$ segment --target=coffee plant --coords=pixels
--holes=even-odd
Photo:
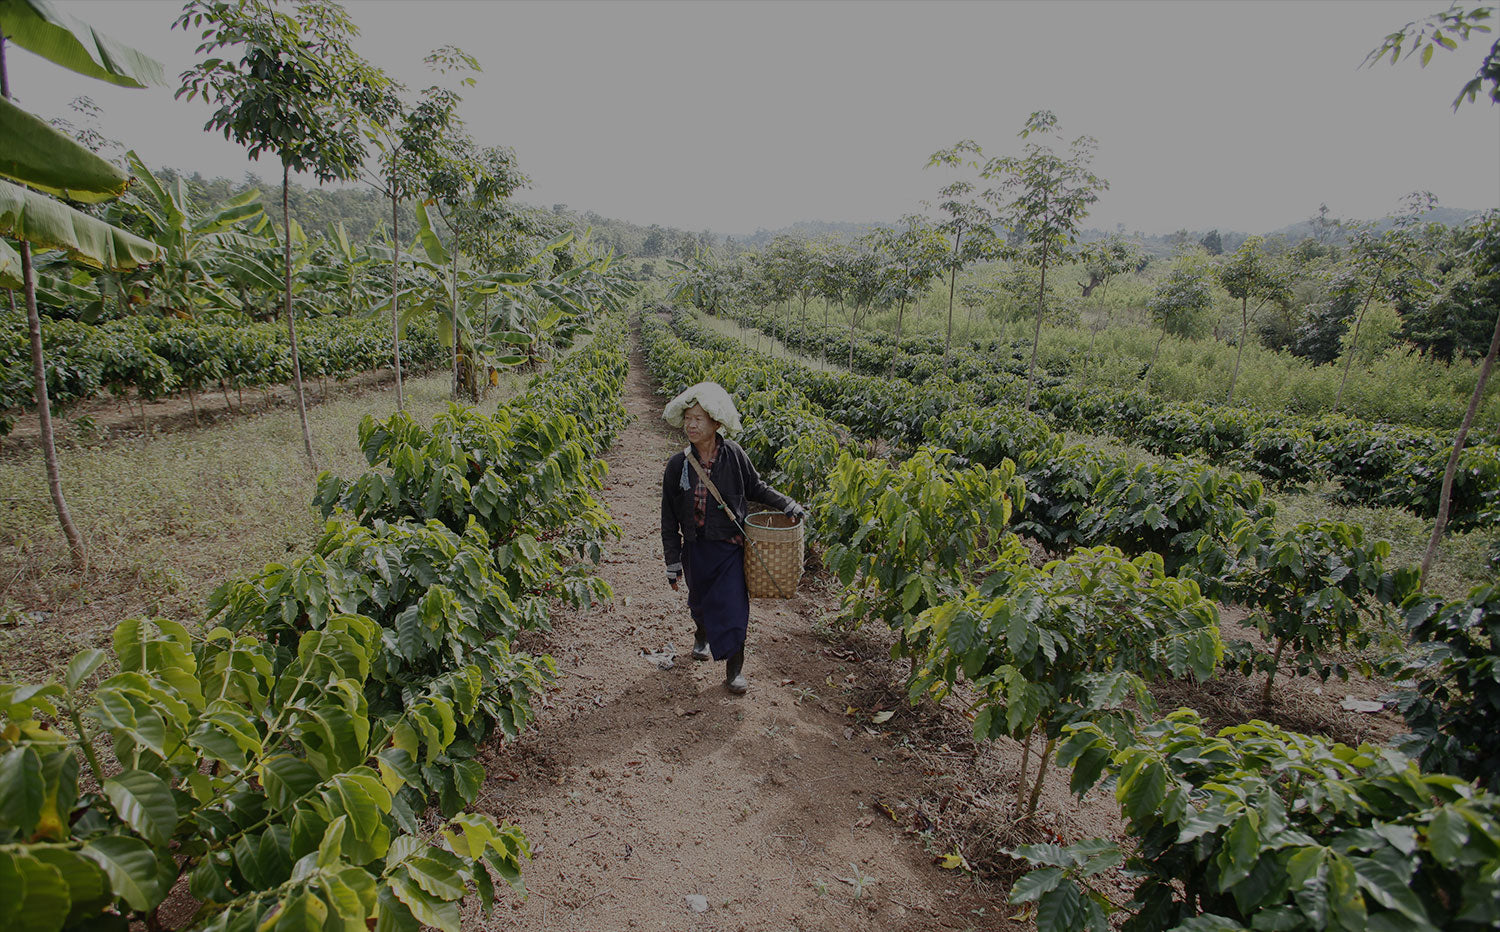
[[[1058,429],[1108,434],[1161,455],[1199,455],[1220,466],[1252,471],[1274,486],[1298,485],[1330,477],[1342,485],[1335,497],[1341,502],[1401,507],[1428,518],[1435,514],[1443,470],[1452,441],[1450,433],[1426,428],[1368,422],[1336,415],[1312,417],[1195,402],[1170,402],[1140,390],[1128,392],[1079,388],[1055,377],[1039,392],[1037,405]],[[912,381],[920,390],[930,373],[943,373],[984,404],[1018,406],[1025,393],[1012,347],[943,348],[928,337],[903,339],[894,376]],[[1452,519],[1457,527],[1483,526],[1484,505],[1500,496],[1500,440],[1472,437],[1456,478]],[[841,328],[815,326],[776,333],[789,345],[813,356],[825,351],[838,360],[849,356],[849,334]],[[891,364],[890,336],[883,334],[864,334],[855,339],[854,371],[870,376],[887,373]],[[763,312],[731,306],[726,312],[741,324],[770,332],[772,319]],[[879,417],[864,411],[860,421],[879,427]]]
[[[1412,732],[1404,747],[1419,757],[1423,766],[1476,781],[1493,791],[1500,786],[1500,587],[1492,584],[1476,587],[1465,599],[1447,601],[1419,595],[1405,605],[1407,629],[1415,645],[1415,655],[1396,671],[1398,681],[1412,684],[1397,693],[1397,705]]]
[[[208,316],[200,320],[135,316],[93,325],[71,320],[44,320],[42,336],[47,347],[47,381],[51,403],[64,406],[97,397],[105,389],[116,399],[151,400],[182,390],[192,394],[215,388],[224,391],[266,387],[292,379],[289,343],[282,327]],[[389,361],[389,332],[379,321],[332,317],[305,322],[301,361],[306,375],[344,380],[358,373],[384,367]],[[0,437],[9,432],[32,393],[32,377],[24,323],[6,311],[0,311],[0,403],[0,426]],[[414,321],[404,341],[405,358],[415,367],[429,367],[442,361],[442,352],[432,325]]]
[[[1011,853],[1036,868],[1014,885],[1012,902],[1035,904],[1039,932],[1120,927],[1130,932],[1263,930],[1480,930],[1500,924],[1500,799],[1453,776],[1425,772],[1399,752],[1364,744],[1356,748],[1254,722],[1207,735],[1196,712],[1181,709],[1127,737],[1086,722],[1068,727],[1059,760],[1074,767],[1073,787],[1081,793],[1107,776],[1122,810],[1129,847],[1102,840],[1020,846]],[[1114,906],[1088,879],[1121,863],[1132,890],[1123,924],[1108,918]]]
[[[1018,545],[1007,529],[1014,501],[1024,497],[1024,488],[1009,462],[994,470],[979,466],[951,469],[942,453],[922,449],[898,465],[843,454],[827,478],[828,490],[815,501],[829,541],[824,561],[848,589],[841,610],[846,623],[854,627],[871,617],[882,620],[899,635],[892,655],[909,657],[915,670],[929,650],[927,631],[913,624],[924,611],[955,596],[966,579]]]
[[[1417,573],[1412,568],[1388,572],[1383,564],[1390,551],[1385,541],[1366,542],[1359,528],[1340,522],[1301,523],[1283,533],[1274,532],[1267,521],[1255,523],[1243,521],[1233,530],[1230,563],[1220,578],[1222,593],[1257,610],[1251,618],[1266,643],[1273,646],[1270,654],[1243,642],[1234,648],[1238,664],[1244,674],[1260,671],[1267,675],[1261,704],[1271,707],[1275,676],[1289,657],[1298,675],[1314,674],[1324,681],[1331,676],[1348,679],[1346,663],[1324,659],[1329,652],[1359,652],[1389,631],[1385,608],[1406,598],[1415,589]]]
[[[941,696],[964,676],[980,695],[975,704],[974,735],[982,739],[1006,735],[1024,741],[1040,730],[1047,742],[1026,812],[1035,811],[1048,757],[1068,725],[1087,720],[1127,734],[1136,721],[1135,709],[1149,711],[1154,707],[1146,683],[1163,677],[1211,677],[1223,655],[1216,607],[1193,582],[1168,576],[1158,554],[1146,554],[1131,560],[1113,548],[1082,548],[1041,568],[1030,565],[1023,549],[991,567],[983,581],[928,609],[912,628],[931,643],[925,667],[912,684],[913,696],[931,689]],[[1027,779],[1024,756],[1019,787],[1023,792]]]
[[[381,652],[379,629],[366,617],[333,614],[321,630],[303,632],[290,652],[263,640],[217,627],[199,639],[167,619],[125,621],[115,629],[112,654],[120,672],[101,681],[88,700],[79,689],[107,660],[103,650],[76,655],[61,686],[0,688],[0,868],[11,892],[0,903],[6,929],[61,929],[84,925],[124,928],[133,917],[150,923],[181,877],[198,905],[190,926],[238,931],[288,923],[304,928],[363,925],[380,917],[387,929],[458,928],[456,902],[469,888],[492,891],[489,867],[516,883],[527,846],[519,833],[480,816],[457,812],[433,833],[418,820],[428,790],[419,760],[436,763],[477,708],[478,691],[417,691],[402,710],[373,716],[364,697],[370,668]],[[72,735],[45,724],[60,717],[76,725]],[[479,781],[469,780],[462,801],[473,801]],[[80,757],[88,766],[89,784],[80,783]]]

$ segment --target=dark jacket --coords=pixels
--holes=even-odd
[[[700,531],[694,519],[694,492],[700,481],[698,471],[685,461],[685,452],[678,452],[667,462],[662,488],[661,526],[664,559],[669,569],[681,563],[683,543],[696,541],[700,533],[705,540],[726,540],[741,532],[724,513],[710,491],[708,495],[704,526]],[[708,475],[742,525],[747,514],[747,500],[754,500],[783,513],[792,504],[792,500],[763,482],[743,449],[736,443],[720,435],[718,439],[720,447]],[[687,469],[688,489],[680,487],[684,465]],[[696,449],[689,446],[693,456],[701,462]]]

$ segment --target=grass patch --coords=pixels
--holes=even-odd
[[[226,420],[209,427],[101,445],[71,445],[58,450],[68,506],[89,550],[89,566],[82,574],[74,570],[48,494],[40,451],[0,463],[0,679],[39,679],[56,673],[77,649],[103,645],[116,622],[137,615],[161,615],[188,622],[201,618],[207,596],[222,582],[306,552],[321,530],[322,519],[311,505],[316,475],[303,456],[300,430],[294,409],[285,406],[252,416]],[[395,411],[394,386],[352,394],[339,394],[307,410],[318,468],[349,477],[368,468],[358,446],[357,425],[366,414],[384,418]],[[449,375],[440,373],[405,380],[406,410],[425,424],[448,406]],[[481,406],[488,409],[516,392],[526,376],[507,375]]]
[[[1432,522],[1402,509],[1387,507],[1347,506],[1330,503],[1324,496],[1324,488],[1306,491],[1277,493],[1273,497],[1278,507],[1276,522],[1279,529],[1288,529],[1299,521],[1336,520],[1362,527],[1367,539],[1387,540],[1392,546],[1387,566],[1420,566],[1432,531]],[[1460,533],[1448,533],[1439,545],[1425,590],[1452,599],[1465,597],[1471,589],[1493,577],[1487,565],[1489,551],[1495,542],[1495,530],[1478,529]]]

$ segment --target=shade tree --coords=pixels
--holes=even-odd
[[[1469,255],[1484,237],[1482,223],[1446,232],[1442,247],[1425,273],[1403,281],[1392,292],[1391,299],[1400,319],[1400,338],[1434,358],[1450,362],[1456,358],[1482,359],[1487,349],[1495,309],[1500,306],[1500,277],[1493,275],[1477,275]]]
[[[1042,323],[1044,319],[1048,269],[1068,259],[1078,238],[1081,222],[1109,183],[1089,170],[1098,142],[1090,136],[1080,136],[1065,146],[1057,134],[1058,119],[1050,110],[1032,112],[1019,135],[1024,142],[1021,155],[990,159],[980,173],[992,186],[984,190],[983,197],[997,208],[999,218],[1009,226],[1013,241],[1012,255],[1017,261],[1040,270],[1032,351],[1028,367],[1025,406],[1028,410],[1035,393],[1035,379]]]
[[[1086,244],[1079,252],[1079,260],[1089,280],[1078,283],[1084,299],[1090,298],[1098,288],[1107,288],[1109,282],[1119,276],[1139,269],[1146,258],[1140,247],[1116,233],[1104,239]]]
[[[905,308],[924,294],[934,279],[943,269],[950,250],[944,234],[921,217],[913,214],[902,218],[899,229],[880,228],[872,235],[872,243],[883,259],[880,300],[885,305],[896,304],[897,316],[894,334],[895,344],[890,364],[891,373],[900,354]]]
[[[169,179],[157,177],[132,149],[126,154],[135,182],[118,204],[121,221],[136,228],[161,249],[161,261],[152,266],[145,280],[151,304],[157,312],[193,316],[203,307],[231,308],[235,302],[225,294],[217,272],[225,255],[252,247],[250,230],[264,214],[260,191],[254,188],[205,209],[196,206],[181,175]]]
[[[951,349],[957,273],[967,266],[995,254],[998,245],[994,236],[995,217],[980,198],[977,183],[966,177],[959,177],[940,188],[938,208],[945,216],[937,228],[950,240],[951,248],[944,265],[949,274],[949,289],[944,354],[946,358]],[[929,157],[927,168],[939,166],[962,170],[976,171],[983,156],[981,146],[972,140],[963,140],[948,148],[940,150]]]
[[[1201,257],[1190,254],[1179,258],[1170,272],[1158,285],[1147,302],[1147,311],[1150,318],[1161,330],[1151,359],[1141,374],[1142,380],[1147,379],[1159,355],[1161,347],[1167,335],[1188,333],[1200,315],[1212,306],[1212,296],[1209,273]]]
[[[424,195],[424,182],[437,168],[430,161],[441,156],[449,135],[461,126],[457,112],[461,98],[453,89],[431,84],[414,99],[408,99],[399,85],[391,85],[393,100],[381,109],[382,118],[372,122],[366,131],[377,152],[377,168],[366,178],[390,202],[392,238],[390,307],[392,328],[392,351],[399,410],[405,410],[401,355],[400,272],[401,258],[400,203]],[[474,86],[473,73],[480,71],[478,60],[456,46],[443,46],[424,58],[429,67],[438,74],[458,73],[460,86]]]
[[[1290,284],[1285,269],[1264,253],[1262,237],[1251,236],[1224,262],[1215,267],[1215,277],[1230,296],[1241,301],[1242,326],[1236,350],[1236,356],[1226,403],[1232,406],[1244,347],[1248,339],[1251,300],[1256,301],[1256,310],[1273,301],[1282,304],[1290,302]]]
[[[1357,350],[1360,328],[1374,299],[1379,295],[1389,293],[1390,276],[1408,271],[1419,261],[1424,245],[1420,236],[1420,216],[1436,207],[1436,199],[1428,192],[1416,192],[1405,197],[1406,207],[1397,215],[1390,229],[1379,233],[1372,224],[1351,224],[1347,289],[1361,289],[1363,296],[1346,352],[1346,358],[1332,410],[1336,414],[1341,404],[1349,374]]]
[[[330,0],[306,0],[288,14],[266,0],[189,0],[173,27],[199,31],[198,55],[209,56],[181,74],[177,97],[200,98],[217,107],[205,126],[246,147],[252,160],[269,153],[281,161],[282,175],[284,308],[290,339],[294,385],[306,457],[314,459],[307,417],[292,298],[291,225],[288,198],[291,172],[311,174],[320,183],[355,178],[366,156],[364,126],[392,103],[390,79],[353,51],[352,42],[359,31],[345,9]]]
[[[1490,33],[1487,22],[1495,14],[1491,5],[1472,6],[1467,9],[1455,2],[1448,10],[1407,24],[1386,37],[1383,43],[1367,55],[1365,63],[1369,67],[1387,58],[1392,64],[1417,54],[1423,68],[1429,63],[1437,48],[1455,50],[1459,41],[1467,41],[1473,32]],[[1495,328],[1475,387],[1446,465],[1440,495],[1438,512],[1422,565],[1422,579],[1424,584],[1447,524],[1453,482],[1460,456],[1500,347],[1500,308],[1497,308]],[[1455,111],[1466,101],[1472,103],[1482,91],[1495,103],[1500,103],[1500,38],[1490,46],[1474,77],[1465,83],[1451,105]],[[1478,277],[1487,277],[1500,271],[1499,220],[1492,211],[1478,228],[1480,236],[1470,251]]]

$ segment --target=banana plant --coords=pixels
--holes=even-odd
[[[152,303],[164,313],[193,316],[200,306],[232,307],[234,302],[213,274],[223,258],[255,247],[260,242],[248,233],[265,214],[259,189],[250,190],[202,214],[193,209],[185,183],[180,177],[165,185],[131,150],[126,156],[137,182],[119,203],[120,220],[135,220],[144,227],[146,237],[161,248],[161,261],[151,270]]]
[[[273,299],[280,298],[285,284],[283,273],[286,251],[283,247],[280,231],[267,215],[263,213],[249,232],[249,236],[238,249],[220,256],[217,271],[218,277],[233,286],[237,292],[239,309],[255,318],[272,317],[282,309],[275,306]],[[292,220],[288,226],[291,246],[292,295],[297,307],[305,314],[305,301],[300,297],[308,283],[304,274],[311,261],[311,250],[306,236],[298,221]]]
[[[329,226],[325,237],[316,254],[317,260],[307,267],[303,276],[304,280],[330,295],[345,312],[352,315],[368,314],[374,304],[375,294],[369,281],[375,256],[368,247],[356,246],[349,237],[342,221],[337,224]]]
[[[589,332],[590,307],[619,311],[622,299],[630,293],[630,285],[613,266],[613,255],[593,256],[587,231],[581,238],[570,232],[552,239],[524,263],[523,271],[496,273],[491,277],[504,286],[500,315],[487,321],[492,342],[516,348],[498,359],[503,365],[538,360],[541,348],[565,346],[578,336]],[[572,243],[575,248],[567,254],[560,251]],[[568,267],[558,270],[566,262]]]
[[[51,497],[76,567],[86,566],[86,547],[71,518],[63,493],[52,429],[32,251],[57,249],[82,265],[100,269],[125,270],[152,263],[160,256],[158,246],[69,206],[50,195],[65,196],[77,202],[100,203],[123,194],[129,181],[124,172],[34,115],[13,105],[5,63],[5,47],[11,42],[63,67],[125,87],[142,87],[163,81],[158,62],[53,9],[45,0],[0,0],[0,137],[6,141],[0,161],[0,174],[18,184],[0,180],[0,234],[17,242],[16,250],[7,246],[0,267],[19,271],[0,283],[9,289],[12,309],[17,286],[25,293],[35,394]]]

